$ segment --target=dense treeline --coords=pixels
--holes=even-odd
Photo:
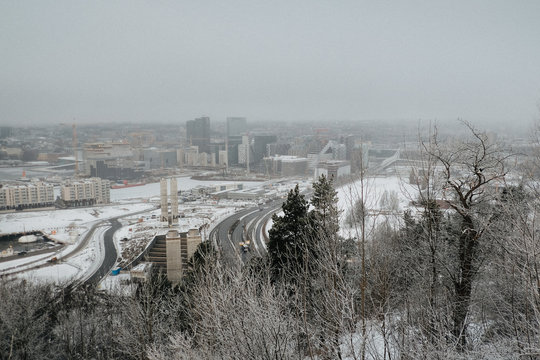
[[[0,285],[0,355],[6,359],[336,359],[540,359],[540,267],[537,217],[540,205],[536,182],[523,175],[518,181],[508,182],[509,153],[490,141],[484,134],[467,125],[471,137],[440,142],[436,133],[421,143],[421,166],[411,173],[410,180],[416,190],[413,201],[419,206],[399,217],[393,210],[380,216],[373,213],[373,202],[381,201],[389,208],[396,209],[396,198],[373,199],[368,180],[361,171],[351,195],[351,211],[343,214],[337,206],[337,195],[331,180],[322,177],[313,184],[313,193],[309,201],[296,187],[289,192],[282,215],[274,215],[267,256],[253,259],[243,267],[224,258],[207,243],[202,244],[191,262],[190,271],[181,285],[173,288],[158,273],[149,282],[134,286],[133,291],[115,294],[98,292],[94,288],[57,290],[47,285],[35,285],[22,281],[3,281]],[[340,217],[353,231],[350,239],[339,236]],[[527,174],[538,173],[539,160],[532,157]]]

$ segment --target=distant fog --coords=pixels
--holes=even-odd
[[[404,2],[326,1],[140,1],[134,0],[106,1],[37,0],[33,1],[3,1],[0,5],[0,124],[26,125],[67,122],[182,122],[204,114],[217,121],[239,114],[253,121],[308,121],[390,119],[429,119],[445,121],[460,118],[475,122],[506,124],[527,124],[540,117],[537,105],[540,99],[540,1],[408,1]]]

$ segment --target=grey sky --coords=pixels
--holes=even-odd
[[[252,120],[387,119],[453,119],[460,117],[472,121],[493,119],[529,122],[540,116],[537,105],[540,99],[540,1],[315,1],[259,1],[255,0],[237,1],[152,1],[0,0],[0,123],[32,124],[65,122],[75,118],[80,122],[139,121],[183,121],[206,114],[214,121],[224,121],[226,116],[245,116]]]

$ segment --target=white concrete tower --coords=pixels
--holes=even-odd
[[[163,177],[160,181],[160,186],[161,208],[161,212],[160,221],[163,222],[168,222],[168,206],[167,185],[167,180]]]
[[[173,177],[173,178],[170,179],[170,189],[171,211],[172,224],[178,224],[178,194],[177,179]]]
[[[180,235],[177,230],[169,230],[166,236],[166,248],[167,268],[166,266],[167,276],[168,280],[172,282],[173,284],[177,284],[181,281],[183,272],[182,255],[182,247],[187,248],[186,244],[182,244],[182,240]],[[188,253],[185,250],[184,253]],[[186,239],[183,241],[186,242]]]

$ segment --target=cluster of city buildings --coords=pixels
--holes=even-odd
[[[133,126],[128,130],[109,128],[100,132],[94,128],[79,127],[77,135],[73,124],[73,133],[69,133],[72,127],[61,124],[49,131],[54,134],[48,142],[43,135],[29,144],[15,140],[23,136],[34,139],[40,132],[33,133],[15,134],[12,128],[6,127],[0,129],[0,167],[3,161],[21,161],[25,156],[46,161],[58,168],[75,170],[80,177],[97,177],[116,182],[140,182],[149,178],[154,179],[169,175],[175,169],[214,170],[224,173],[254,173],[266,176],[311,176],[322,173],[341,175],[356,171],[362,164],[367,164],[368,145],[350,133],[343,135],[330,129],[302,128],[290,131],[282,127],[260,126],[249,125],[245,117],[227,117],[225,123],[216,123],[212,129],[209,117],[203,116],[186,122],[184,127],[158,127],[151,129]],[[37,143],[40,149],[27,150]]]
[[[225,134],[220,135],[210,132],[210,117],[200,117],[186,122],[185,133],[181,135],[177,143],[160,144],[154,143],[155,138],[144,132],[131,134],[128,140],[123,142],[87,143],[83,147],[83,174],[87,176],[97,176],[115,181],[127,179],[132,180],[141,178],[146,174],[157,173],[161,175],[158,170],[189,167],[201,169],[218,169],[226,172],[237,169],[269,176],[302,176],[326,173],[338,176],[353,172],[367,162],[368,146],[353,135],[348,135],[337,140],[329,140],[323,129],[314,135],[306,135],[288,139],[278,138],[277,134],[259,130],[250,131],[245,117],[227,117]]]
[[[338,136],[329,133],[329,129],[310,129],[311,134],[289,134],[283,129],[272,130],[249,127],[246,117],[228,117],[224,125],[220,124],[211,132],[210,117],[200,117],[186,122],[184,127],[173,134],[145,129],[136,129],[115,134],[108,139],[87,133],[94,130],[79,130],[78,139],[82,140],[78,146],[75,128],[61,124],[50,131],[61,135],[47,140],[47,136],[40,136],[33,142],[39,145],[39,151],[29,155],[29,144],[20,142],[17,138],[36,136],[47,131],[42,129],[34,134],[15,134],[14,129],[9,127],[0,127],[0,167],[3,161],[21,161],[26,156],[35,155],[34,160],[45,158],[54,170],[66,171],[70,169],[75,176],[71,178],[64,176],[54,180],[60,184],[60,191],[55,193],[52,180],[9,183],[3,183],[0,188],[0,209],[20,209],[53,206],[80,206],[109,203],[110,199],[110,185],[139,184],[172,174],[179,169],[213,170],[225,175],[229,173],[242,174],[253,173],[270,177],[318,176],[322,174],[336,178],[355,172],[369,164],[369,145],[352,134]],[[253,196],[239,191],[237,196],[244,197]],[[236,196],[232,192],[227,196]]]

